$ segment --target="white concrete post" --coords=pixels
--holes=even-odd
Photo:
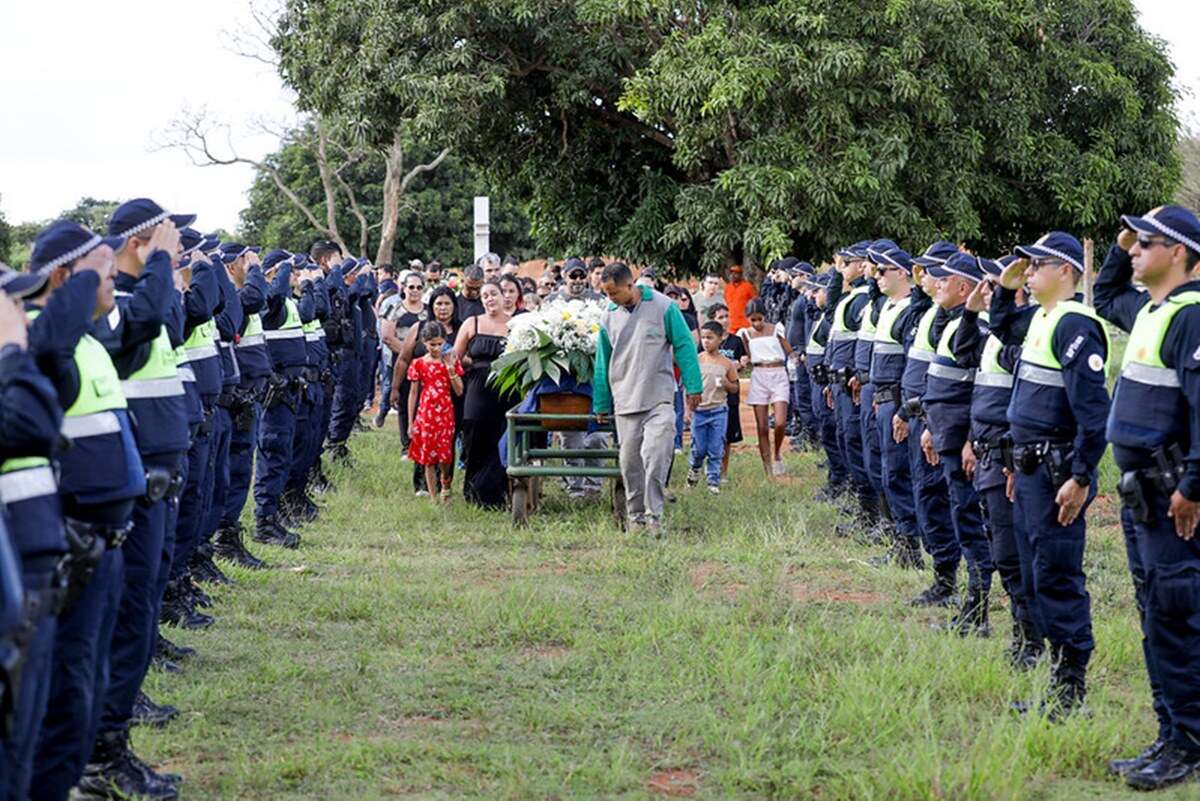
[[[474,257],[476,261],[490,251],[490,201],[488,196],[476,196],[474,200]]]

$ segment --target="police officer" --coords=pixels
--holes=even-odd
[[[930,298],[912,284],[913,258],[904,250],[898,248],[880,254],[875,271],[875,281],[885,301],[879,310],[875,328],[869,376],[874,415],[875,437],[880,445],[882,489],[896,531],[891,551],[880,560],[905,568],[919,569],[923,566],[918,519],[910,469],[908,443],[895,439],[892,422],[901,403],[901,381],[906,366],[905,340],[908,333],[931,305]]]
[[[3,676],[6,699],[1,708],[8,718],[0,723],[0,788],[6,788],[6,798],[27,799],[33,766],[34,749],[48,700],[57,616],[65,600],[64,575],[59,565],[67,550],[57,483],[51,461],[59,445],[62,413],[53,384],[37,368],[28,351],[27,320],[18,300],[43,288],[49,275],[20,273],[0,265],[0,519],[5,535],[0,543],[5,571],[4,601],[5,625],[1,664],[16,668]],[[15,598],[22,603],[14,609],[9,603]]]
[[[811,319],[809,312],[812,302],[807,284],[816,272],[809,262],[798,261],[792,269],[791,276],[794,298],[786,313],[785,337],[795,353],[805,354]],[[808,369],[796,369],[791,390],[792,401],[791,406],[795,431],[791,444],[794,449],[803,450],[816,447],[819,441],[813,412],[812,397],[813,387]]]
[[[355,259],[346,259],[335,269],[330,271],[328,282],[331,299],[331,318],[338,321],[339,333],[336,341],[337,352],[335,382],[328,437],[329,449],[333,459],[348,463],[350,458],[347,442],[359,413],[358,388],[359,353],[361,349],[362,309],[358,302],[362,284],[355,281],[359,265]]]
[[[291,470],[298,398],[303,382],[303,373],[307,360],[304,331],[298,305],[292,297],[291,284],[293,265],[289,254],[280,252],[278,259],[265,264],[270,284],[266,307],[261,314],[268,351],[272,360],[273,373],[268,382],[261,419],[254,487],[256,530],[254,537],[256,541],[292,548],[299,547],[299,536],[283,526],[278,517],[280,500]]]
[[[298,398],[292,466],[280,505],[283,520],[300,524],[315,521],[320,509],[308,494],[308,487],[324,432],[316,425],[324,402],[323,396],[322,371],[327,358],[322,321],[328,314],[328,295],[324,290],[324,277],[315,265],[309,265],[306,257],[301,254],[293,257],[293,282],[300,294],[296,298],[304,333],[307,362],[303,372],[304,384]]]
[[[258,253],[248,249],[223,267],[237,291],[238,302],[242,309],[242,323],[235,342],[235,353],[240,375],[239,385],[234,393],[235,405],[231,410],[232,426],[228,458],[229,472],[228,488],[224,497],[217,500],[221,505],[221,518],[214,539],[214,555],[251,569],[263,569],[266,564],[247,549],[240,519],[250,491],[261,413],[261,400],[272,372],[271,358],[267,348],[261,317],[270,289],[263,275]]]
[[[971,421],[970,438],[963,447],[963,470],[971,477],[979,494],[994,564],[1009,601],[1013,624],[1008,659],[1019,670],[1033,669],[1043,652],[1045,643],[1033,615],[1030,594],[1032,576],[1023,576],[1012,505],[1006,490],[1004,455],[1011,447],[1007,416],[1013,383],[1013,369],[1020,350],[1018,346],[1005,346],[999,338],[986,330],[986,309],[990,302],[994,279],[1017,257],[1010,255],[997,260],[978,259],[985,277],[968,298],[952,346],[956,360],[961,366],[975,369],[970,411]],[[1024,290],[1017,290],[1017,305],[1025,304]]]
[[[941,308],[931,303],[905,338],[905,363],[901,381],[901,405],[892,419],[893,441],[907,443],[909,450],[909,466],[918,522],[923,543],[933,562],[934,582],[912,601],[916,606],[950,606],[957,597],[957,570],[961,552],[951,519],[948,489],[943,471],[926,460],[921,444],[926,427],[922,398],[926,390],[928,369],[934,358],[937,342],[931,335]],[[931,299],[936,293],[937,280],[929,272],[930,268],[943,264],[958,251],[953,243],[941,240],[930,245],[923,254],[913,259],[913,272],[916,286]]]
[[[215,318],[222,372],[222,389],[214,409],[212,449],[213,462],[211,498],[197,547],[194,551],[189,567],[196,580],[221,584],[231,582],[214,562],[215,547],[212,541],[225,513],[225,500],[229,493],[231,479],[230,454],[234,426],[232,413],[238,408],[238,392],[241,382],[241,373],[235,350],[236,340],[244,325],[244,315],[237,289],[224,268],[225,252],[215,273],[221,294],[220,306]],[[246,253],[255,252],[247,248]]]
[[[123,237],[102,238],[72,221],[60,220],[45,228],[35,240],[30,270],[48,274],[46,286],[28,300],[30,353],[55,385],[60,404],[66,407],[61,430],[72,445],[58,456],[60,494],[69,549],[68,608],[61,614],[55,641],[50,694],[35,757],[31,798],[64,800],[91,759],[102,763],[121,753],[141,776],[121,791],[156,798],[175,798],[175,788],[129,752],[126,731],[96,741],[107,689],[109,653],[123,588],[124,555],[120,548],[130,529],[135,500],[146,494],[146,477],[117,370],[103,345],[91,335],[94,320],[107,316],[114,325],[120,313],[114,312],[114,253],[125,245]],[[144,257],[173,244],[170,226],[161,226],[141,248]]]
[[[808,332],[804,348],[804,363],[812,385],[811,406],[818,439],[826,456],[827,484],[815,494],[816,500],[834,502],[849,488],[849,470],[838,440],[835,414],[827,400],[826,392],[831,382],[829,362],[829,336],[832,323],[831,315],[827,314],[831,286],[841,284],[841,275],[834,269],[809,280],[809,289],[812,293],[812,301],[805,325]]]
[[[882,239],[869,244],[865,252],[864,275],[868,292],[868,304],[862,311],[859,333],[854,345],[854,376],[851,387],[857,395],[863,447],[863,462],[874,496],[885,501],[882,510],[886,518],[890,516],[883,490],[881,443],[878,436],[873,398],[874,387],[869,378],[875,334],[879,313],[886,299],[880,290],[876,278],[877,265],[885,263],[882,254],[899,248],[892,240]],[[867,535],[873,541],[894,541],[894,527],[882,518]]]
[[[378,281],[376,273],[368,259],[363,258],[358,260],[359,275],[364,282],[358,300],[362,321],[359,370],[357,383],[359,390],[359,409],[366,412],[373,403],[376,380],[378,372],[379,344],[377,319],[375,313],[375,299],[378,293]],[[360,417],[356,417],[354,426],[357,431],[367,430]]]
[[[1073,235],[1055,231],[1015,251],[1022,257],[1004,269],[993,297],[989,321],[1003,342],[1015,311],[1015,292],[1026,279],[1037,307],[1029,312],[1029,327],[1023,339],[1008,416],[1014,442],[1015,514],[1026,523],[1015,534],[1028,537],[1031,565],[1022,564],[1024,573],[1032,575],[1035,614],[1050,645],[1052,657],[1051,688],[1044,708],[1054,721],[1082,705],[1086,694],[1086,669],[1094,644],[1083,560],[1086,508],[1094,497],[1097,466],[1106,446],[1104,430],[1110,404],[1105,379],[1109,351],[1108,334],[1099,318],[1077,291],[1083,268],[1083,247]],[[1031,705],[1023,703],[1016,708],[1027,711]]]
[[[109,782],[118,786],[136,786],[142,779],[140,772],[131,772],[124,754],[128,747],[128,729],[136,707],[140,720],[162,726],[178,713],[173,707],[158,707],[139,692],[154,653],[161,572],[169,505],[182,487],[180,465],[188,447],[186,399],[167,325],[174,311],[175,287],[173,264],[181,250],[178,228],[195,220],[193,215],[170,215],[154,202],[144,198],[125,202],[114,211],[108,227],[109,235],[127,238],[128,244],[116,255],[115,312],[96,321],[95,336],[106,348],[121,380],[121,390],[137,423],[136,434],[147,490],[134,506],[131,531],[123,546],[124,586],[109,658],[110,679],[98,734],[97,757],[85,772],[84,786],[95,789]]]
[[[921,436],[921,447],[929,464],[941,467],[949,490],[954,531],[968,568],[968,591],[960,612],[950,624],[961,634],[989,635],[988,596],[994,568],[990,548],[984,530],[978,494],[963,467],[962,452],[970,431],[970,413],[974,370],[959,363],[952,348],[955,334],[961,325],[965,302],[983,276],[976,257],[965,253],[956,253],[942,264],[930,267],[929,273],[937,282],[934,300],[943,312],[935,318],[930,337],[937,345],[928,369],[922,406],[929,423]]]
[[[344,311],[344,298],[338,291],[341,279],[334,280],[332,272],[341,256],[341,251],[335,243],[325,241],[315,243],[310,250],[309,257],[321,270],[325,277],[324,291],[328,297],[328,312],[323,324],[325,343],[328,353],[328,371],[323,377],[324,389],[324,403],[320,416],[321,444],[310,484],[315,492],[327,492],[332,490],[332,484],[323,469],[322,460],[325,451],[327,436],[331,423],[336,381],[339,369],[341,342],[341,322]]]
[[[864,241],[839,251],[837,269],[843,278],[843,287],[833,287],[839,294],[831,299],[830,358],[831,385],[827,388],[828,398],[832,401],[840,448],[849,470],[851,486],[857,500],[856,523],[865,529],[874,525],[878,516],[877,498],[864,462],[861,420],[854,366],[856,345],[864,311],[870,302],[869,291],[864,274],[867,247],[872,242]]]
[[[1195,537],[1200,511],[1200,284],[1191,273],[1200,261],[1200,221],[1192,211],[1169,204],[1141,216],[1122,217],[1125,228],[1108,254],[1096,292],[1098,312],[1130,334],[1107,423],[1107,434],[1122,475],[1120,486],[1124,516],[1132,525],[1130,565],[1142,615],[1146,667],[1154,693],[1159,729],[1157,740],[1135,758],[1116,761],[1109,766],[1136,789],[1158,789],[1193,778],[1200,766],[1200,692],[1197,660],[1200,656],[1200,628],[1195,623],[1199,594],[1200,550]],[[1140,282],[1145,292],[1130,287],[1131,279]]]

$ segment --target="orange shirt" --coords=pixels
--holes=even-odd
[[[724,295],[725,305],[729,308],[730,320],[730,334],[735,333],[741,329],[749,326],[749,322],[745,314],[746,304],[758,295],[754,286],[749,280],[743,280],[737,283],[727,282],[724,287]]]

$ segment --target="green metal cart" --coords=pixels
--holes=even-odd
[[[536,447],[532,437],[536,434],[549,435],[564,428],[557,424],[572,423],[576,425],[596,424],[596,416],[589,414],[555,414],[535,412],[518,412],[514,410],[507,413],[507,474],[509,478],[511,506],[514,523],[519,526],[527,524],[529,516],[540,506],[542,480],[547,478],[587,476],[614,479],[611,494],[612,511],[618,525],[623,529],[625,525],[626,496],[618,464],[619,452],[617,448],[593,449],[573,449],[549,447]],[[565,464],[568,459],[611,461],[612,465],[590,466]],[[615,445],[615,430],[611,420],[598,425],[592,430],[612,432]],[[554,460],[556,464],[545,464],[546,460]]]

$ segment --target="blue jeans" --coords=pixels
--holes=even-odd
[[[674,447],[677,451],[682,448],[682,442],[684,426],[684,398],[682,386],[678,383],[675,388],[674,399],[675,422],[674,437]]]
[[[693,414],[691,431],[692,443],[689,466],[693,470],[699,469],[707,456],[707,483],[711,486],[719,486],[722,457],[725,445],[725,436],[728,423],[728,410],[726,406],[713,409],[697,409]]]

